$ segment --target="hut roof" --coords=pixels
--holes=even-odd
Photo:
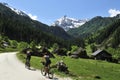
[[[92,55],[93,56],[95,56],[104,50],[99,50],[95,51]]]
[[[99,50],[95,51],[92,55],[92,56],[96,56],[102,52],[110,56],[113,56],[111,54],[104,50]]]
[[[74,52],[70,55],[79,55],[79,53],[78,52]]]

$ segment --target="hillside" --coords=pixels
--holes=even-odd
[[[65,39],[71,39],[71,36],[70,36],[62,29],[61,28],[57,29],[58,31],[56,31],[56,29],[57,28],[53,28],[49,26],[38,21],[33,20],[26,14],[21,11],[18,12],[20,12],[19,14],[17,13],[7,6],[6,5],[5,3],[0,3],[0,35],[8,36],[8,38],[19,41],[24,41],[30,43],[28,42],[34,41],[38,43],[42,41],[45,41],[48,45],[52,44],[56,42],[62,45],[62,46],[66,46],[65,41]],[[15,8],[14,10],[16,10]],[[22,12],[22,16],[21,14]],[[55,34],[55,30],[56,32]]]
[[[52,33],[58,36],[63,38],[64,39],[73,39],[73,37],[69,35],[68,36],[68,32],[67,34],[65,30],[64,32],[64,29],[58,26],[50,26],[50,29],[51,33]]]
[[[98,33],[95,34],[99,34],[97,36],[93,35],[92,38],[93,36],[93,43],[95,40],[96,43],[102,45],[103,46],[117,48],[115,47],[119,47],[120,43],[120,33],[119,35],[120,31],[120,19],[117,20],[113,22],[113,23],[109,25]]]
[[[95,17],[90,20],[81,26],[77,28],[71,29],[68,31],[68,33],[76,37],[80,37],[78,36],[83,37],[87,37],[91,35],[92,34],[93,34],[98,31],[103,29],[104,28],[108,25],[112,23],[116,18],[104,17],[98,16],[96,17]]]
[[[120,33],[119,35],[120,31],[120,19],[116,19],[114,22],[108,25],[103,29],[99,31],[94,34],[93,33],[91,37],[90,35],[87,39],[86,37],[86,42],[88,43],[87,46],[88,53],[90,50],[88,47],[89,45],[92,51],[93,52],[98,49],[104,49],[108,51],[108,52],[112,54],[112,57],[116,59],[120,59]]]

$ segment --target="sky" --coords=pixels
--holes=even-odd
[[[37,20],[45,24],[51,25],[53,22],[62,17],[65,15],[68,17],[69,17],[77,19],[91,19],[96,16],[108,17],[112,17],[116,15],[116,14],[120,14],[120,0],[0,0],[0,2],[4,2],[7,3],[12,7],[25,12],[25,13],[29,15],[32,19]]]

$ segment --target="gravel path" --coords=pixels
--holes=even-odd
[[[51,79],[49,79],[46,77],[41,75],[40,71],[38,70],[34,70],[36,71],[26,69],[23,63],[20,62],[16,57],[16,52],[11,52],[7,53],[4,53],[0,54],[0,80],[51,80]],[[55,78],[53,79],[52,80],[72,80],[68,78],[61,78],[57,79],[59,78]]]

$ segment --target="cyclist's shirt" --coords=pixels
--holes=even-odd
[[[25,59],[30,60],[31,58],[31,54],[28,50],[27,54],[27,58]]]
[[[49,59],[49,55],[44,55],[45,60],[48,61]]]
[[[51,59],[50,61],[49,55],[44,55],[45,61],[46,61],[45,65],[46,67],[51,64]]]

